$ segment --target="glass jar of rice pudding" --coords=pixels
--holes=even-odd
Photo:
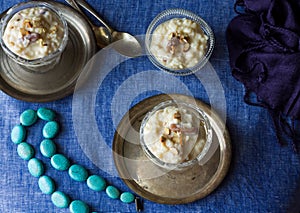
[[[171,100],[169,101],[163,102],[153,108],[143,119],[140,129],[140,142],[145,154],[152,162],[160,167],[171,170],[180,170],[191,166],[197,163],[205,156],[209,149],[212,142],[212,130],[209,120],[203,111],[197,105]]]
[[[148,27],[145,40],[147,55],[152,63],[160,69],[175,75],[186,75],[191,74],[201,69],[207,62],[210,57],[214,47],[214,36],[212,30],[206,22],[200,17],[189,11],[181,9],[170,9],[164,11],[155,17]]]
[[[68,37],[68,28],[67,23],[64,19],[60,11],[53,7],[52,5],[45,2],[33,1],[28,1],[30,2],[17,4],[7,11],[7,12],[1,19],[1,47],[8,56],[17,63],[33,71],[42,72],[46,71],[54,67],[59,61],[62,53],[67,45]]]

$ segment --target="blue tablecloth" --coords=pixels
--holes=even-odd
[[[188,1],[173,0],[157,1],[114,0],[108,1],[87,0],[91,5],[105,18],[112,27],[121,31],[126,31],[135,35],[143,35],[152,19],[160,12],[169,8],[184,8],[202,16],[213,29],[216,39],[216,45],[210,61],[220,79],[226,99],[226,124],[230,133],[232,146],[232,162],[227,176],[215,191],[205,198],[189,204],[179,205],[164,205],[144,200],[144,212],[287,212],[291,204],[300,199],[296,194],[296,189],[300,184],[300,169],[299,154],[295,154],[290,145],[282,147],[277,143],[271,118],[266,110],[256,107],[246,105],[243,101],[244,87],[232,77],[229,65],[225,34],[226,28],[229,22],[235,15],[233,8],[234,0]],[[97,174],[102,176],[111,184],[123,191],[131,191],[119,177],[105,172],[97,167],[82,151],[79,144],[73,127],[72,108],[73,95],[48,103],[30,103],[14,99],[0,91],[0,123],[1,139],[0,148],[1,152],[0,159],[0,212],[33,212],[69,212],[69,209],[60,209],[54,206],[49,195],[42,194],[38,187],[37,180],[29,174],[26,161],[20,159],[16,151],[16,145],[10,141],[10,132],[13,126],[18,123],[20,113],[29,108],[34,109],[41,107],[47,107],[55,110],[58,114],[61,127],[61,132],[55,140],[60,153],[64,153],[71,161],[85,166],[91,174]],[[129,77],[145,70],[157,70],[146,57],[138,58],[138,63],[127,63],[116,67],[114,72],[109,74],[99,89],[96,112],[99,128],[107,130],[102,132],[105,141],[111,146],[114,131],[113,124],[109,114],[99,113],[110,108],[113,96],[117,91],[119,86]],[[71,199],[80,199],[84,201],[96,212],[135,212],[135,204],[125,204],[117,200],[112,200],[103,192],[96,193],[91,190],[83,183],[79,183],[71,180],[66,172],[57,172],[49,166],[49,159],[42,158],[46,166],[46,172],[57,182],[57,188],[69,195]],[[209,101],[201,84],[195,75],[177,78],[188,87],[194,96],[207,102]],[[40,130],[43,123],[39,123],[30,129],[27,141],[34,145],[37,157],[41,157],[38,147],[42,138]],[[15,0],[0,2],[0,12],[21,1]],[[139,95],[132,104],[137,103],[152,94],[147,92]]]

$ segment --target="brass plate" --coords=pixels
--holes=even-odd
[[[93,32],[84,18],[77,12],[68,6],[52,1],[46,1],[62,11],[63,15],[67,22],[69,29],[69,41],[60,61],[53,69],[43,73],[36,73],[28,71],[14,62],[5,55],[0,47],[0,89],[7,94],[17,99],[33,102],[44,102],[56,100],[65,97],[73,92],[77,79],[86,63],[96,52],[96,44]]]
[[[229,168],[231,157],[231,151],[230,138],[226,127],[215,112],[211,110],[209,106],[199,100],[196,100],[188,96],[175,94],[171,95],[162,94],[145,99],[130,109],[120,122],[114,137],[113,146],[113,155],[116,167],[120,176],[128,187],[140,196],[157,203],[170,204],[179,204],[188,203],[203,198],[211,193],[221,182],[224,178]],[[146,113],[159,103],[163,101],[170,100],[171,98],[188,102],[195,103],[206,113],[211,123],[213,130],[213,140],[216,145],[216,151],[212,154],[210,159],[206,161],[203,165],[197,165],[183,171],[166,171],[156,166],[150,161],[146,157],[139,143],[139,130],[142,120]]]

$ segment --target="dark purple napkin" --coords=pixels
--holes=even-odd
[[[243,7],[244,11],[237,16],[229,23],[226,34],[230,60],[230,65],[232,69],[232,73],[235,78],[244,84],[246,90],[245,99],[247,103],[261,106],[267,108],[271,113],[276,129],[278,139],[281,143],[284,134],[293,140],[294,149],[296,149],[297,134],[295,130],[294,121],[300,120],[300,0],[238,0],[234,8]]]

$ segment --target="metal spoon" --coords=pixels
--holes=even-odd
[[[97,44],[98,47],[103,48],[107,46],[111,43],[111,35],[107,28],[101,26],[99,27],[94,25],[85,14],[74,0],[65,0],[66,2],[76,10],[82,14],[85,18],[89,24],[91,26],[95,36]]]
[[[140,55],[142,51],[140,43],[137,41],[135,37],[125,32],[120,32],[116,31],[106,24],[105,22],[94,10],[85,0],[65,0],[68,1],[72,1],[74,5],[75,4],[77,3],[85,9],[99,21],[104,25],[107,30],[102,30],[104,29],[99,30],[99,35],[96,35],[96,32],[95,35],[97,36],[106,38],[111,37],[110,42],[116,42],[113,44],[113,48],[121,54],[130,57],[135,57]],[[107,33],[108,30],[109,34]],[[77,6],[79,9],[78,5]]]

